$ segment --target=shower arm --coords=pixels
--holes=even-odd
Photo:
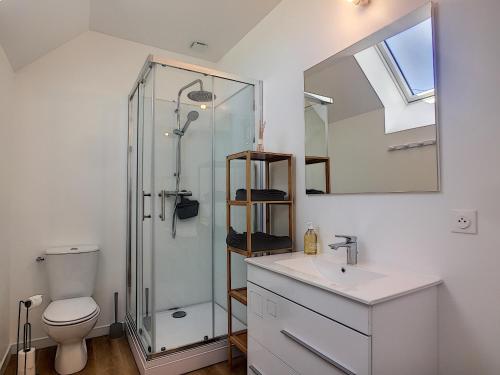
[[[203,92],[203,83],[201,79],[197,79],[192,82],[184,86],[179,90],[178,95],[177,102],[177,106],[175,112],[177,114],[179,114],[180,103],[180,99],[182,92],[190,87],[196,85],[194,84],[199,84],[200,86],[200,88]],[[180,123],[178,125],[180,128]]]

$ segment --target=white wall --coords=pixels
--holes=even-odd
[[[7,148],[9,147],[8,136],[8,123],[9,125],[8,111],[11,101],[11,94],[13,79],[13,72],[2,47],[0,45],[0,177],[0,239],[2,239],[0,245],[0,365],[1,367],[3,357],[7,350],[9,342],[9,287],[10,283],[9,270],[9,245],[8,228],[7,223],[9,219],[8,209],[10,192],[5,182],[7,179],[6,173],[9,163],[7,158],[8,154]]]
[[[414,128],[385,134],[384,109],[380,109],[329,124],[328,137],[328,152],[331,162],[332,193],[371,193],[410,191],[435,191],[438,187],[437,146],[433,145],[396,151],[387,151],[390,146],[436,139],[436,129],[435,125]]]
[[[126,185],[127,97],[148,54],[152,53],[210,67],[210,63],[92,32],[87,32],[17,72],[13,92],[12,121],[7,130],[10,147],[8,179],[2,176],[2,185],[8,182],[11,189],[9,219],[11,265],[10,270],[10,341],[14,343],[15,337],[17,300],[38,293],[47,295],[47,285],[44,265],[35,263],[35,257],[51,246],[80,243],[98,243],[102,249],[95,297],[102,310],[98,326],[109,324],[112,318],[112,299],[114,290],[120,292],[120,317],[123,317],[125,293]],[[42,308],[32,311],[33,338],[46,336],[39,323],[41,313],[48,302],[47,297]]]
[[[500,374],[500,326],[498,322],[500,314],[500,271],[500,238],[497,234],[500,223],[500,175],[496,169],[500,156],[500,134],[498,102],[500,44],[498,40],[498,20],[500,4],[497,0],[439,0],[437,16],[438,66],[440,105],[442,173],[442,192],[427,194],[398,194],[306,197],[304,193],[304,168],[300,166],[304,156],[303,83],[302,71],[381,28],[425,2],[421,0],[373,0],[367,8],[356,8],[344,0],[283,0],[269,15],[223,58],[218,67],[264,80],[264,111],[267,122],[265,144],[269,150],[295,153],[297,157],[297,226],[299,243],[305,228],[305,222],[312,220],[321,227],[323,245],[331,242],[334,233],[354,233],[360,238],[360,260],[393,265],[402,268],[437,274],[443,277],[445,284],[439,289],[439,366],[441,375]],[[454,208],[479,208],[479,234],[470,236],[449,233],[449,211]]]

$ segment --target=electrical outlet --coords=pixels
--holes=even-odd
[[[452,210],[452,214],[451,231],[455,233],[477,234],[477,210],[465,209],[456,209]]]

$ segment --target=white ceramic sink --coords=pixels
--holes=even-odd
[[[350,266],[346,264],[345,253],[341,256],[324,253],[316,255],[305,255],[302,251],[284,254],[250,258],[244,259],[249,265],[249,272],[254,272],[255,267],[264,269],[346,297],[363,303],[372,305],[437,284],[441,282],[439,277],[395,269],[373,264],[362,263]],[[265,277],[261,275],[257,277]]]
[[[329,281],[339,285],[354,286],[358,285],[377,279],[385,277],[386,275],[362,269],[355,266],[351,266],[330,261],[324,257],[310,257],[312,258],[292,259],[277,261],[275,263],[293,270],[313,276],[328,279]]]

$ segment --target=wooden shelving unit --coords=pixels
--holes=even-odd
[[[317,156],[306,156],[305,159],[305,164],[307,165],[318,164],[324,164],[325,176],[325,192],[326,194],[330,194],[331,190],[330,185],[331,187],[330,180],[330,159],[329,157]]]
[[[241,303],[245,305],[247,305],[247,288],[239,288],[237,289],[233,289],[229,291],[229,296],[237,300]]]
[[[247,351],[247,330],[232,332],[232,301],[235,300],[247,306],[247,288],[232,288],[231,259],[232,252],[247,257],[272,253],[274,254],[293,251],[295,239],[294,216],[294,197],[292,163],[292,154],[250,151],[243,151],[226,157],[226,198],[227,232],[231,226],[231,207],[238,206],[246,208],[246,249],[241,249],[227,245],[227,294],[228,316],[228,363],[232,367],[232,351],[233,345],[246,355]],[[252,211],[255,205],[264,205],[264,210],[260,211],[265,215],[265,233],[271,234],[271,205],[283,205],[288,206],[288,235],[291,240],[291,247],[276,249],[268,249],[256,251],[252,249]],[[256,161],[264,163],[265,180],[264,185],[265,189],[270,189],[271,163],[287,161],[288,177],[287,200],[261,200],[253,201],[251,192],[252,186],[251,174],[252,164]],[[231,198],[231,162],[237,160],[245,160],[245,178],[246,200],[236,200]]]
[[[247,345],[248,339],[246,330],[244,331],[236,332],[229,336],[229,341],[231,345],[228,346],[230,349],[232,344],[235,346],[241,351],[245,354],[247,353]],[[233,361],[229,360],[230,366],[232,366],[231,362]]]

